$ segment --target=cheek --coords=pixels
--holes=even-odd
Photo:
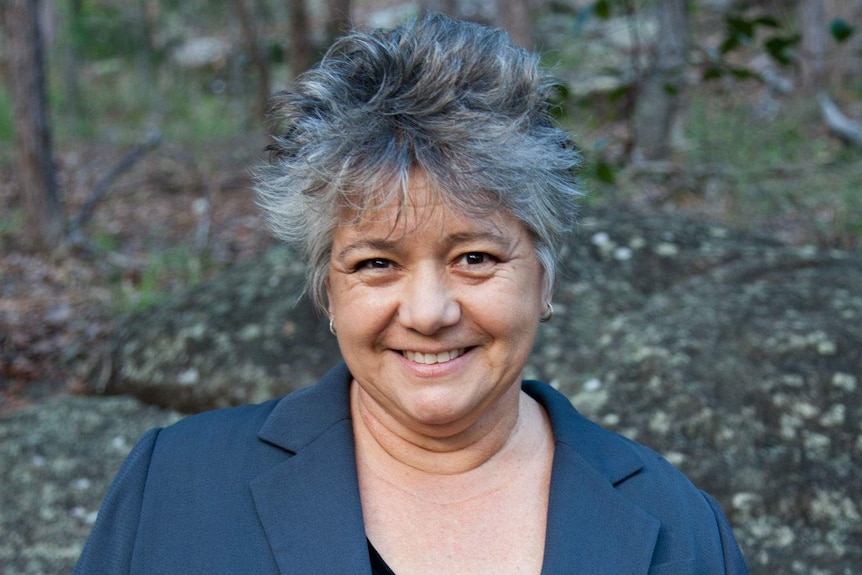
[[[383,291],[387,290],[369,289],[355,286],[351,290],[344,281],[331,281],[331,288],[329,292],[329,314],[334,317],[341,343],[359,339],[366,339],[384,330],[388,323],[394,307],[391,298],[387,298]]]

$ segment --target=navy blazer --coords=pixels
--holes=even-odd
[[[247,574],[316,575],[371,575],[360,501],[349,402],[350,373],[343,364],[329,372],[318,384],[260,405],[219,410],[189,417],[167,428],[148,431],[131,452],[107,494],[93,530],[73,573],[77,575]],[[652,574],[743,574],[748,572],[727,521],[715,502],[655,452],[585,420],[561,394],[541,382],[527,381],[522,388],[547,409],[555,439],[543,574]]]

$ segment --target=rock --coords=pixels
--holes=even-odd
[[[552,382],[590,417],[661,452],[705,490],[716,495],[734,525],[753,572],[846,574],[862,563],[862,510],[858,501],[862,483],[862,257],[789,246],[765,237],[669,215],[647,215],[621,210],[589,212],[565,250],[553,321],[542,325],[526,375]],[[295,257],[281,247],[155,309],[125,320],[112,353],[113,375],[104,391],[134,394],[144,400],[186,411],[269,398],[314,381],[340,358],[325,322],[304,302],[294,307],[303,276]]]
[[[179,418],[178,414],[142,404],[131,398],[108,398],[61,396],[20,409],[0,419],[0,534],[0,575],[44,575],[70,572],[91,529],[101,502],[114,475],[139,436],[152,427],[169,425]]]
[[[662,452],[695,482],[718,498],[732,523],[753,573],[851,573],[862,563],[862,456],[862,288],[862,259],[843,253],[785,246],[767,239],[666,216],[647,217],[618,214],[587,219],[570,256],[571,279],[559,287],[555,319],[540,330],[530,374],[553,382],[591,418]]]
[[[315,311],[305,297],[300,300],[304,283],[304,271],[296,256],[284,247],[276,247],[260,259],[238,265],[217,279],[126,320],[117,333],[116,344],[108,360],[114,369],[106,383],[97,383],[98,391],[113,394],[132,394],[147,402],[188,412],[261,401],[284,394],[314,382],[339,359],[337,343],[328,330],[327,320]]]

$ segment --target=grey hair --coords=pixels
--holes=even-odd
[[[256,191],[275,235],[294,247],[307,260],[308,288],[313,301],[324,311],[333,231],[349,215],[354,218],[394,200],[404,203],[410,171],[418,168],[448,204],[477,216],[503,210],[522,222],[531,234],[545,275],[547,299],[555,282],[557,257],[564,235],[574,224],[580,190],[576,173],[581,158],[568,133],[554,123],[550,99],[556,82],[539,67],[538,56],[515,45],[505,32],[432,14],[394,29],[352,33],[336,41],[317,67],[299,76],[288,89],[275,95],[270,115],[273,126],[270,163],[256,170]]]

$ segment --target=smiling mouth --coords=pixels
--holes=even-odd
[[[467,348],[461,348],[437,353],[426,353],[403,350],[402,355],[412,362],[428,365],[447,362],[457,358],[464,354]]]

